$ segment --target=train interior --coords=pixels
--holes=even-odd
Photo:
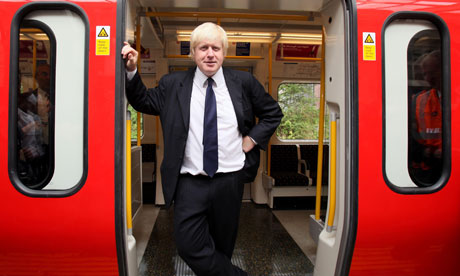
[[[342,238],[346,232],[346,192],[347,166],[345,162],[347,139],[348,102],[347,63],[347,26],[346,9],[342,1],[326,0],[305,1],[193,0],[172,1],[154,0],[126,1],[126,40],[140,52],[139,70],[146,87],[154,87],[163,75],[195,66],[189,56],[189,33],[201,23],[210,21],[221,25],[229,35],[229,49],[223,66],[252,73],[280,105],[285,116],[280,126],[271,139],[268,150],[261,152],[261,164],[255,181],[245,184],[238,239],[232,261],[253,275],[332,275],[341,262]],[[131,142],[131,149],[126,151],[126,159],[131,162],[130,192],[126,194],[126,208],[131,209],[132,233],[128,215],[126,225],[126,246],[128,267],[131,275],[194,275],[176,253],[172,233],[172,209],[165,209],[159,172],[163,153],[161,125],[157,117],[138,113],[126,104],[131,116],[126,115],[127,143]],[[41,65],[32,65],[31,56],[26,53],[20,59],[21,91],[29,91],[41,85],[39,78],[31,76],[46,73],[47,68]],[[53,63],[44,53],[52,51],[52,37],[40,38],[39,26],[23,25],[21,30],[25,48],[32,39],[41,41],[33,58],[45,63]],[[43,187],[39,183],[47,183],[45,175],[34,189],[54,189],[50,185]],[[28,182],[26,172],[23,181]]]
[[[140,72],[146,86],[153,88],[164,74],[179,70],[186,70],[195,65],[189,57],[189,36],[192,29],[204,22],[210,21],[221,25],[229,34],[229,49],[223,66],[251,72],[280,104],[286,117],[271,139],[268,152],[261,151],[261,164],[255,182],[245,184],[238,240],[232,261],[253,275],[309,275],[333,272],[338,260],[343,213],[342,189],[337,188],[337,209],[330,232],[326,232],[326,217],[330,220],[328,199],[330,152],[337,152],[334,165],[337,169],[336,182],[344,186],[345,170],[343,160],[345,129],[338,118],[345,122],[345,33],[344,8],[340,1],[251,1],[139,1],[139,6],[129,1],[126,39],[141,52]],[[136,241],[136,262],[140,275],[194,275],[175,252],[172,234],[172,211],[161,208],[164,203],[159,172],[162,156],[162,135],[159,120],[154,116],[140,114],[131,109],[132,136],[133,234]],[[320,121],[321,86],[326,94],[323,122]],[[320,123],[324,123],[323,144],[318,146]],[[322,149],[322,168],[318,169],[318,147]],[[329,150],[332,131],[335,136],[335,150]],[[330,130],[330,122],[335,122],[334,130]],[[322,193],[317,196],[318,184]],[[136,132],[139,122],[142,126]]]

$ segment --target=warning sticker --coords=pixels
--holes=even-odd
[[[376,59],[376,45],[375,32],[363,32],[363,60],[368,61],[375,61]]]
[[[96,55],[110,55],[110,26],[96,26]]]
[[[106,30],[104,29],[106,28],[102,28],[99,32],[98,37],[109,37],[109,36]]]

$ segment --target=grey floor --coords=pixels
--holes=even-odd
[[[160,210],[160,208],[152,204],[144,204],[139,211],[133,218],[133,234],[136,240],[137,260],[137,264],[139,265],[141,261],[145,251],[153,229],[156,220]]]
[[[291,237],[296,243],[313,264],[315,264],[316,257],[316,253],[317,245],[310,236],[309,231],[309,223],[310,215],[315,214],[314,210],[282,210],[278,211],[274,210],[273,213],[287,231]]]
[[[232,262],[244,269],[251,275],[311,275],[315,259],[316,245],[310,237],[308,227],[308,220],[313,211],[300,210],[273,211],[264,206],[246,202],[242,207],[240,227],[236,246]],[[185,263],[177,256],[172,235],[172,208],[167,211],[151,205],[143,205],[141,211],[135,216],[133,231],[137,245],[137,254],[139,269],[139,275],[194,275]]]

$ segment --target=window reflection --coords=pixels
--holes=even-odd
[[[437,31],[430,30],[418,33],[411,41],[408,48],[408,64],[409,84],[408,88],[409,104],[409,124],[410,128],[409,133],[409,173],[412,179],[418,186],[425,187],[433,185],[440,178],[442,170],[442,81],[442,60],[441,56],[439,35]]]
[[[17,166],[18,176],[22,183],[33,189],[41,189],[46,185],[51,176],[51,168],[50,141],[52,141],[52,127],[50,127],[52,108],[51,98],[50,61],[49,52],[50,46],[48,37],[43,30],[35,28],[21,28],[20,32],[19,51],[19,71],[17,106],[18,117],[17,126]]]

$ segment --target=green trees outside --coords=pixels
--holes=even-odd
[[[128,105],[128,111],[132,112],[131,113],[131,140],[137,140],[137,111],[130,105]],[[143,135],[143,117],[141,113],[141,138]]]
[[[278,93],[278,101],[284,115],[281,123],[277,130],[277,135],[279,139],[292,140],[318,140],[319,114],[320,83],[284,83],[279,86]],[[127,109],[131,112],[131,136],[132,140],[137,140],[137,113],[130,104]],[[326,108],[325,121],[324,141],[329,139],[329,114]],[[143,136],[143,118],[141,114],[141,136]]]
[[[318,140],[319,114],[319,108],[320,84],[316,83],[284,83],[279,86],[278,93],[278,102],[284,114],[284,116],[280,125],[277,130],[277,135],[280,139],[293,140]],[[325,140],[329,138],[328,128],[329,122],[329,117],[326,109],[325,120],[325,127],[324,138]]]

